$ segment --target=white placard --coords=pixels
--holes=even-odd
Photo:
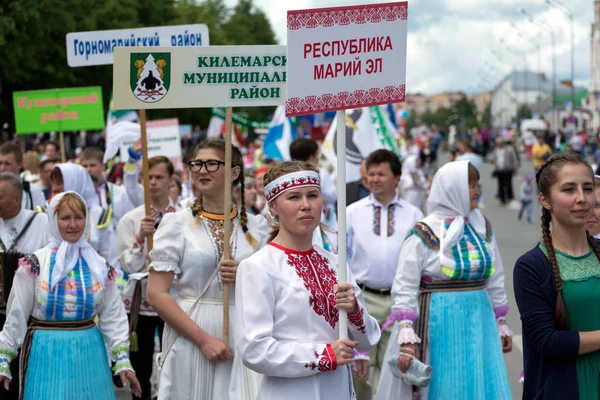
[[[115,47],[138,47],[142,46],[159,47],[209,46],[209,34],[208,27],[204,24],[195,24],[193,25],[186,25],[140,28],[115,30],[93,31],[69,33],[66,37],[68,66],[75,67],[113,64],[113,56]]]
[[[405,100],[405,86],[408,9],[408,2],[391,3],[293,11],[288,11],[288,80],[286,114],[290,116],[400,102]]]
[[[148,158],[161,155],[168,157],[173,163],[176,170],[182,170],[182,154],[180,138],[179,121],[176,119],[168,119],[148,121],[147,124],[148,150]],[[120,158],[122,162],[126,162],[129,158],[128,149],[137,139],[136,140],[123,142],[120,148]]]
[[[153,109],[254,106],[273,106],[283,104],[286,98],[286,46],[211,46],[200,48],[115,48],[115,62],[113,67],[114,101],[114,109]]]

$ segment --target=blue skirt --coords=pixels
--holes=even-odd
[[[429,400],[437,399],[476,400],[482,399],[491,400],[503,400],[512,399],[510,387],[494,312],[486,290],[474,290],[472,291],[444,292],[432,293],[429,312],[429,347],[430,363],[433,368],[432,378],[429,389]]]
[[[97,327],[81,330],[38,330],[34,331],[29,357],[24,390],[24,400],[52,399],[71,400],[105,400],[116,399],[106,350],[103,339]]]

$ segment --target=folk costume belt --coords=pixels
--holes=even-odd
[[[33,339],[33,335],[36,330],[82,330],[89,329],[95,326],[94,318],[76,321],[44,321],[31,317],[28,329],[22,345],[21,366],[20,396],[20,400],[23,399],[28,362],[30,352]]]
[[[420,284],[419,305],[419,316],[416,325],[416,334],[421,340],[419,347],[420,360],[426,364],[426,351],[428,343],[428,327],[430,302],[432,293],[441,292],[447,292],[470,291],[480,290],[485,288],[487,280],[482,279],[476,280],[447,280],[430,282],[422,279]]]
[[[378,295],[383,296],[387,296],[391,295],[391,289],[378,289],[370,288],[366,286],[363,284],[358,284],[359,288],[364,291],[367,292]]]

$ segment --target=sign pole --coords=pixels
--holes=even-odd
[[[346,239],[346,114],[345,110],[338,110],[336,113],[337,124],[336,128],[337,140],[337,192],[338,228],[338,283],[343,283],[347,282],[347,254],[346,250],[347,246]],[[348,330],[347,311],[339,309],[339,335],[340,339],[348,339]]]
[[[65,146],[64,135],[63,131],[60,131],[59,134],[60,147],[61,151],[61,155],[62,163],[64,163],[67,161],[66,158],[66,151]]]
[[[232,169],[232,107],[226,107],[225,158],[225,181],[224,204],[224,248],[223,259],[227,260],[231,259],[230,239],[231,233],[231,223],[230,214],[232,202],[232,187],[231,183]],[[229,343],[229,310],[230,284],[224,284],[223,326],[223,341],[227,347]]]
[[[146,123],[146,109],[139,109],[140,123],[141,136],[142,152],[142,170],[144,191],[144,195],[145,215],[147,216],[151,215],[151,204],[149,187],[148,162],[148,147]],[[153,244],[153,236],[149,235],[147,239],[148,254],[152,250]]]

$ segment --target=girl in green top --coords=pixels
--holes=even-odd
[[[588,163],[581,157],[574,154],[565,154],[551,158],[540,169],[536,175],[542,212],[542,225],[543,241],[539,246],[552,265],[554,279],[558,293],[555,316],[558,329],[580,331],[580,348],[576,363],[579,399],[600,400],[600,339],[597,331],[600,329],[600,245],[586,229],[586,224],[593,216],[596,200],[593,172]]]

